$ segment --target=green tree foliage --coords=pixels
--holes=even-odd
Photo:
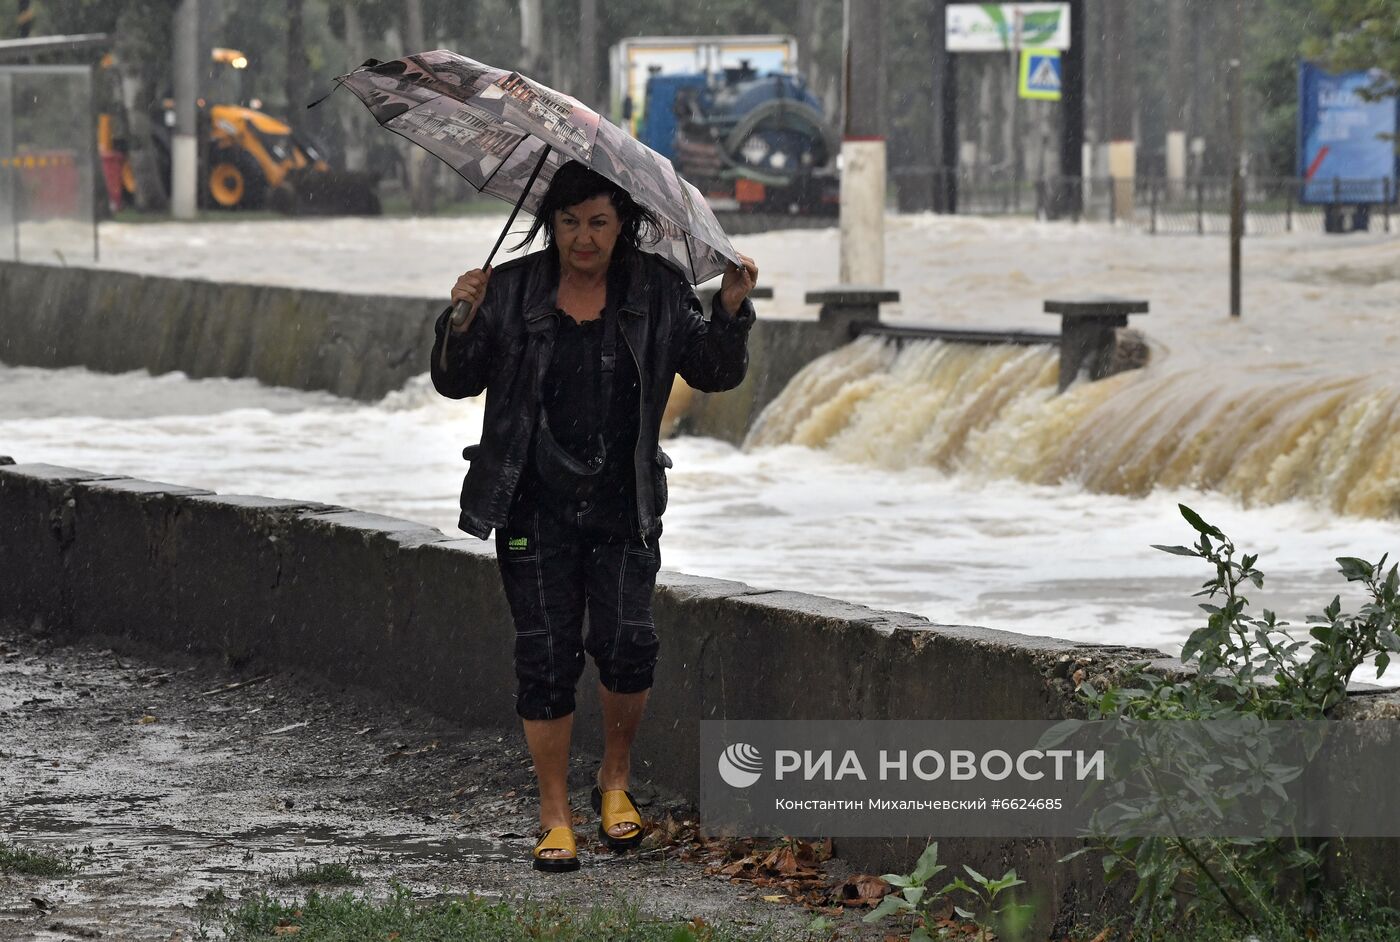
[[[1323,27],[1320,35],[1310,40],[1305,47],[1309,56],[1317,58],[1336,71],[1379,69],[1386,75],[1371,88],[1372,94],[1381,95],[1393,93],[1400,75],[1400,0],[1314,0],[1311,4]]]
[[[1251,116],[1249,150],[1258,157],[1250,171],[1262,175],[1287,176],[1295,174],[1297,129],[1297,71],[1303,47],[1322,36],[1325,25],[1312,0],[1268,0],[1259,15],[1247,20],[1245,75]]]
[[[264,0],[205,0],[206,34],[211,44],[239,48],[250,57],[245,92],[262,100],[268,109],[324,136],[334,153],[341,142],[355,137],[349,102],[336,95],[310,115],[301,106],[328,90],[330,80],[367,57],[393,58],[406,53],[405,0],[301,0],[300,28],[292,31],[287,4]],[[1379,68],[1400,76],[1400,0],[1244,0],[1247,131],[1254,174],[1285,174],[1293,172],[1296,129],[1296,68],[1300,56],[1316,57],[1332,69]],[[627,35],[790,33],[798,38],[804,69],[838,120],[843,0],[607,0],[598,4],[598,70],[606,73],[606,49]],[[929,162],[934,112],[931,55],[942,38],[930,34],[932,0],[884,0],[887,125],[892,168]],[[37,33],[112,32],[120,59],[138,69],[147,105],[170,93],[170,21],[179,0],[34,0]],[[1234,6],[1215,0],[1187,0],[1187,25],[1195,23],[1184,79],[1196,89],[1191,130],[1207,141],[1205,172],[1221,173],[1226,146],[1224,62],[1228,59]],[[521,57],[519,0],[422,0],[425,46],[453,48],[493,64],[515,64]],[[1159,172],[1168,112],[1167,17],[1156,4],[1137,2],[1131,20],[1138,92],[1138,123],[1144,172]],[[571,91],[578,83],[579,0],[551,0],[542,4],[548,66],[541,79]],[[1104,3],[1124,0],[1087,0],[1089,128],[1094,135],[1105,91],[1098,79],[1103,52],[1098,43]],[[991,60],[973,55],[963,57],[962,134],[973,136],[977,110],[971,81]],[[0,37],[15,35],[13,3],[0,0]],[[345,32],[349,10],[359,24],[358,41],[352,44]],[[1049,105],[1051,127],[1059,126],[1059,105]],[[1028,119],[1023,132],[1037,134],[1037,123]],[[227,99],[222,85],[210,94]]]

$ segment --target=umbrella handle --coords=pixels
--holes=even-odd
[[[451,325],[455,328],[460,328],[465,323],[469,323],[475,316],[484,297],[484,291],[469,308],[465,300],[460,300],[454,303]]]
[[[448,344],[454,330],[460,327],[462,332],[469,328],[471,321],[475,318],[485,294],[484,290],[469,308],[465,300],[459,300],[454,303],[449,326],[444,332],[439,364],[444,373],[449,369],[447,356]],[[464,322],[468,325],[465,329],[461,327]]]

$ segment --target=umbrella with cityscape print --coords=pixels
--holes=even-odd
[[[674,262],[694,285],[721,274],[729,261],[738,264],[738,255],[700,192],[677,174],[669,161],[575,99],[515,72],[492,67],[441,48],[383,63],[372,60],[335,81],[347,87],[365,104],[380,125],[397,133],[441,159],[478,190],[535,212],[556,169],[572,158],[626,189],[636,201],[656,214],[663,230],[661,240],[648,248]]]

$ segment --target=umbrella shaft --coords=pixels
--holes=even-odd
[[[507,221],[488,256],[484,268],[489,268],[506,235],[513,224],[524,201],[530,192],[551,151],[551,145],[545,145],[540,157],[531,174]],[[473,311],[464,301],[458,301],[454,306],[452,325],[459,327]]]

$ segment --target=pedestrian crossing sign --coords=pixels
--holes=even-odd
[[[1062,74],[1060,53],[1054,49],[1023,49],[1020,63],[1019,94],[1021,98],[1041,100],[1057,101],[1061,100]]]

